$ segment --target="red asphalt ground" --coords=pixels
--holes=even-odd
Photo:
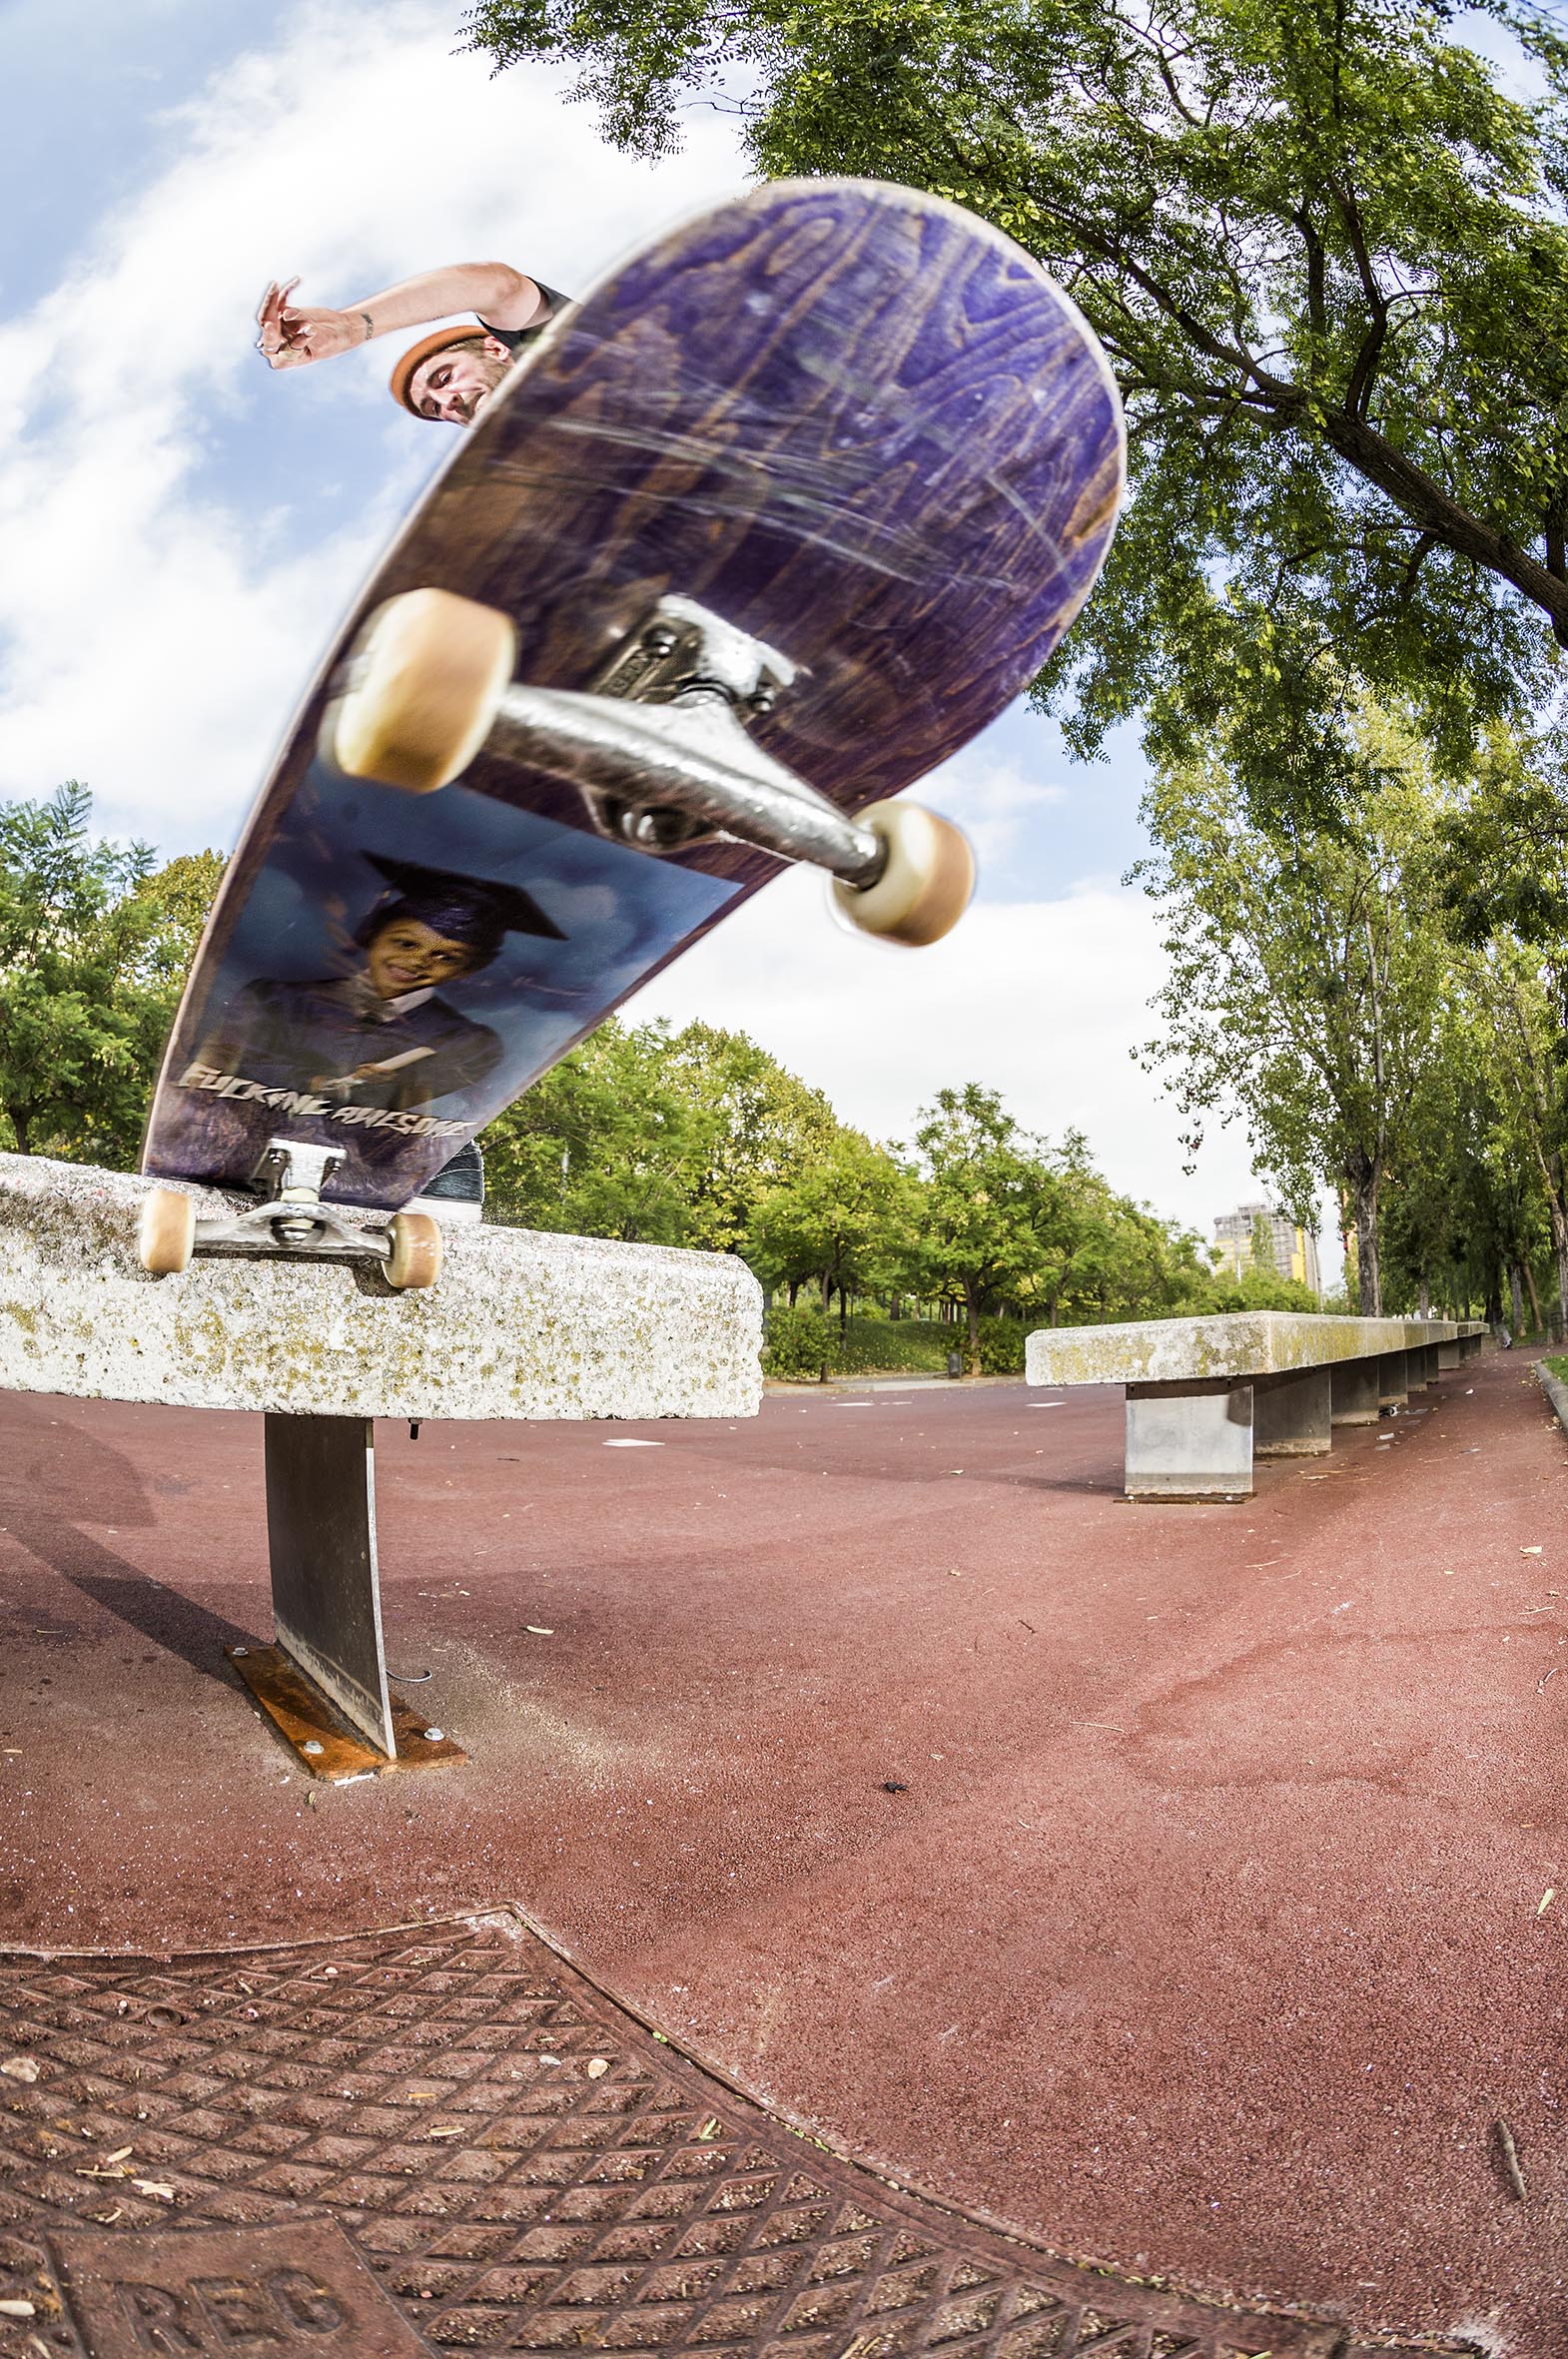
[[[1340,1435],[1331,1459],[1266,1465],[1246,1507],[1130,1507],[1118,1501],[1122,1396],[995,1386],[775,1394],[754,1423],[378,1429],[383,1576],[392,1668],[433,1673],[410,1693],[471,1749],[466,1770],[311,1791],[230,1677],[221,1646],[270,1636],[258,1419],[0,1395],[0,1945],[173,1951],[373,1928],[509,1896],[602,1984],[833,2144],[1066,2252],[1223,2296],[1300,2306],[1366,2333],[1468,2335],[1479,2350],[1542,2359],[1568,2352],[1563,2086],[1568,2067],[1568,1450],[1521,1355],[1487,1355],[1374,1431]],[[1509,2188],[1494,2123],[1510,2124],[1527,2197]]]

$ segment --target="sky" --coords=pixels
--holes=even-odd
[[[0,170],[0,370],[11,389],[0,437],[0,799],[40,797],[71,776],[91,787],[98,828],[176,852],[232,846],[296,704],[355,589],[458,430],[414,422],[385,391],[397,340],[275,377],[253,353],[255,303],[269,278],[301,276],[301,299],[344,308],[404,276],[446,262],[500,259],[575,294],[660,225],[743,187],[749,177],[728,122],[696,111],[681,155],[650,167],[608,149],[558,73],[518,67],[499,77],[459,47],[462,0],[0,0],[0,82],[8,101]],[[1053,1138],[1079,1128],[1114,1186],[1210,1236],[1214,1215],[1259,1192],[1240,1125],[1211,1134],[1188,1174],[1174,1105],[1135,1061],[1164,972],[1156,912],[1123,875],[1141,852],[1142,760],[1130,730],[1092,767],[1072,762],[1055,727],[1019,704],[916,791],[969,830],[981,858],[978,900],[953,937],[919,953],[872,944],[833,922],[820,877],[795,872],[768,888],[628,1006],[630,1018],[701,1019],[750,1034],[872,1136],[902,1141],[938,1088],[976,1081],[999,1089],[1024,1126]]]

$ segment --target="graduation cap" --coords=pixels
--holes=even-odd
[[[507,932],[561,940],[567,937],[523,888],[497,880],[483,879],[366,851],[362,854],[394,889],[379,901],[356,932],[362,946],[394,919],[413,919],[446,939],[462,943],[474,953],[475,965],[487,964],[496,955]]]

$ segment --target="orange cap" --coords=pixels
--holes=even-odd
[[[466,325],[448,326],[429,332],[401,355],[392,370],[389,383],[392,396],[414,416],[423,416],[410,397],[410,383],[418,368],[435,354],[449,347],[482,339],[487,332],[475,321]]]

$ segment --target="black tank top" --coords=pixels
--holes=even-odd
[[[533,342],[572,299],[534,279],[534,283],[548,308],[544,315],[522,330],[514,331],[498,328],[480,320],[479,325],[490,336],[503,345],[515,356]]]

